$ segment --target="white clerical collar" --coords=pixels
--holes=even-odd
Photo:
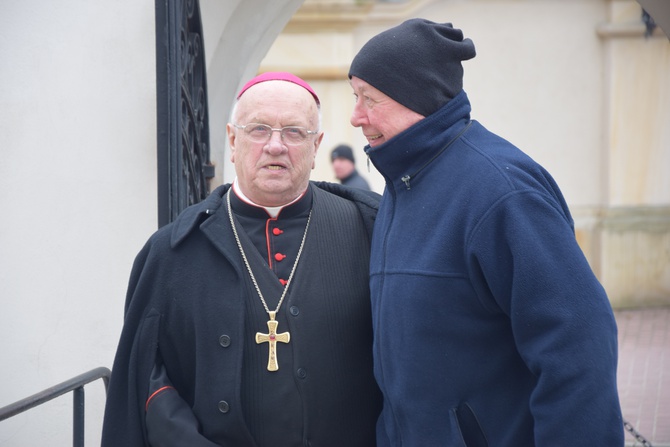
[[[251,205],[265,209],[268,214],[273,218],[276,218],[284,207],[292,204],[301,199],[304,195],[304,193],[300,195],[292,201],[281,206],[271,207],[259,205],[255,203],[246,196],[241,189],[237,178],[235,178],[232,187],[234,191],[238,198],[247,203]]]

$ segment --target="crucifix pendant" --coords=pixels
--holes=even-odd
[[[279,334],[275,333],[279,322],[275,321],[276,312],[269,312],[270,319],[267,323],[268,327],[268,334],[263,334],[259,332],[256,333],[255,340],[257,344],[268,342],[269,344],[269,356],[267,369],[270,371],[277,371],[279,368],[277,360],[276,347],[276,342],[288,343],[290,339],[290,333],[286,332]]]

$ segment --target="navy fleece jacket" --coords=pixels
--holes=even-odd
[[[373,163],[386,179],[386,187],[375,225],[371,257],[371,291],[373,311],[375,376],[386,399],[377,430],[379,446],[510,446],[623,446],[623,430],[616,384],[617,332],[611,306],[575,239],[571,215],[559,189],[549,173],[513,145],[470,120],[470,104],[464,91],[442,108],[379,147],[365,149]]]

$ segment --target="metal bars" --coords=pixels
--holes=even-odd
[[[111,373],[109,369],[105,367],[99,367],[80,375],[4,407],[0,409],[0,421],[4,420],[33,408],[58,397],[71,391],[73,392],[73,447],[84,447],[84,426],[85,410],[84,385],[96,380],[102,379],[105,387],[105,391],[107,391],[109,380]]]
[[[214,178],[214,169],[210,160],[207,91],[204,46],[199,4],[198,0],[156,0],[157,121],[158,135],[157,141],[158,197],[158,223],[160,227],[170,222],[185,208],[204,199],[209,192],[209,179]]]

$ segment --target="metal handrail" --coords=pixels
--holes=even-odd
[[[84,385],[102,378],[105,388],[105,392],[107,392],[111,371],[105,367],[98,367],[40,392],[1,408],[0,409],[0,421],[4,420],[21,413],[58,397],[71,391],[73,392],[73,447],[84,447]]]

